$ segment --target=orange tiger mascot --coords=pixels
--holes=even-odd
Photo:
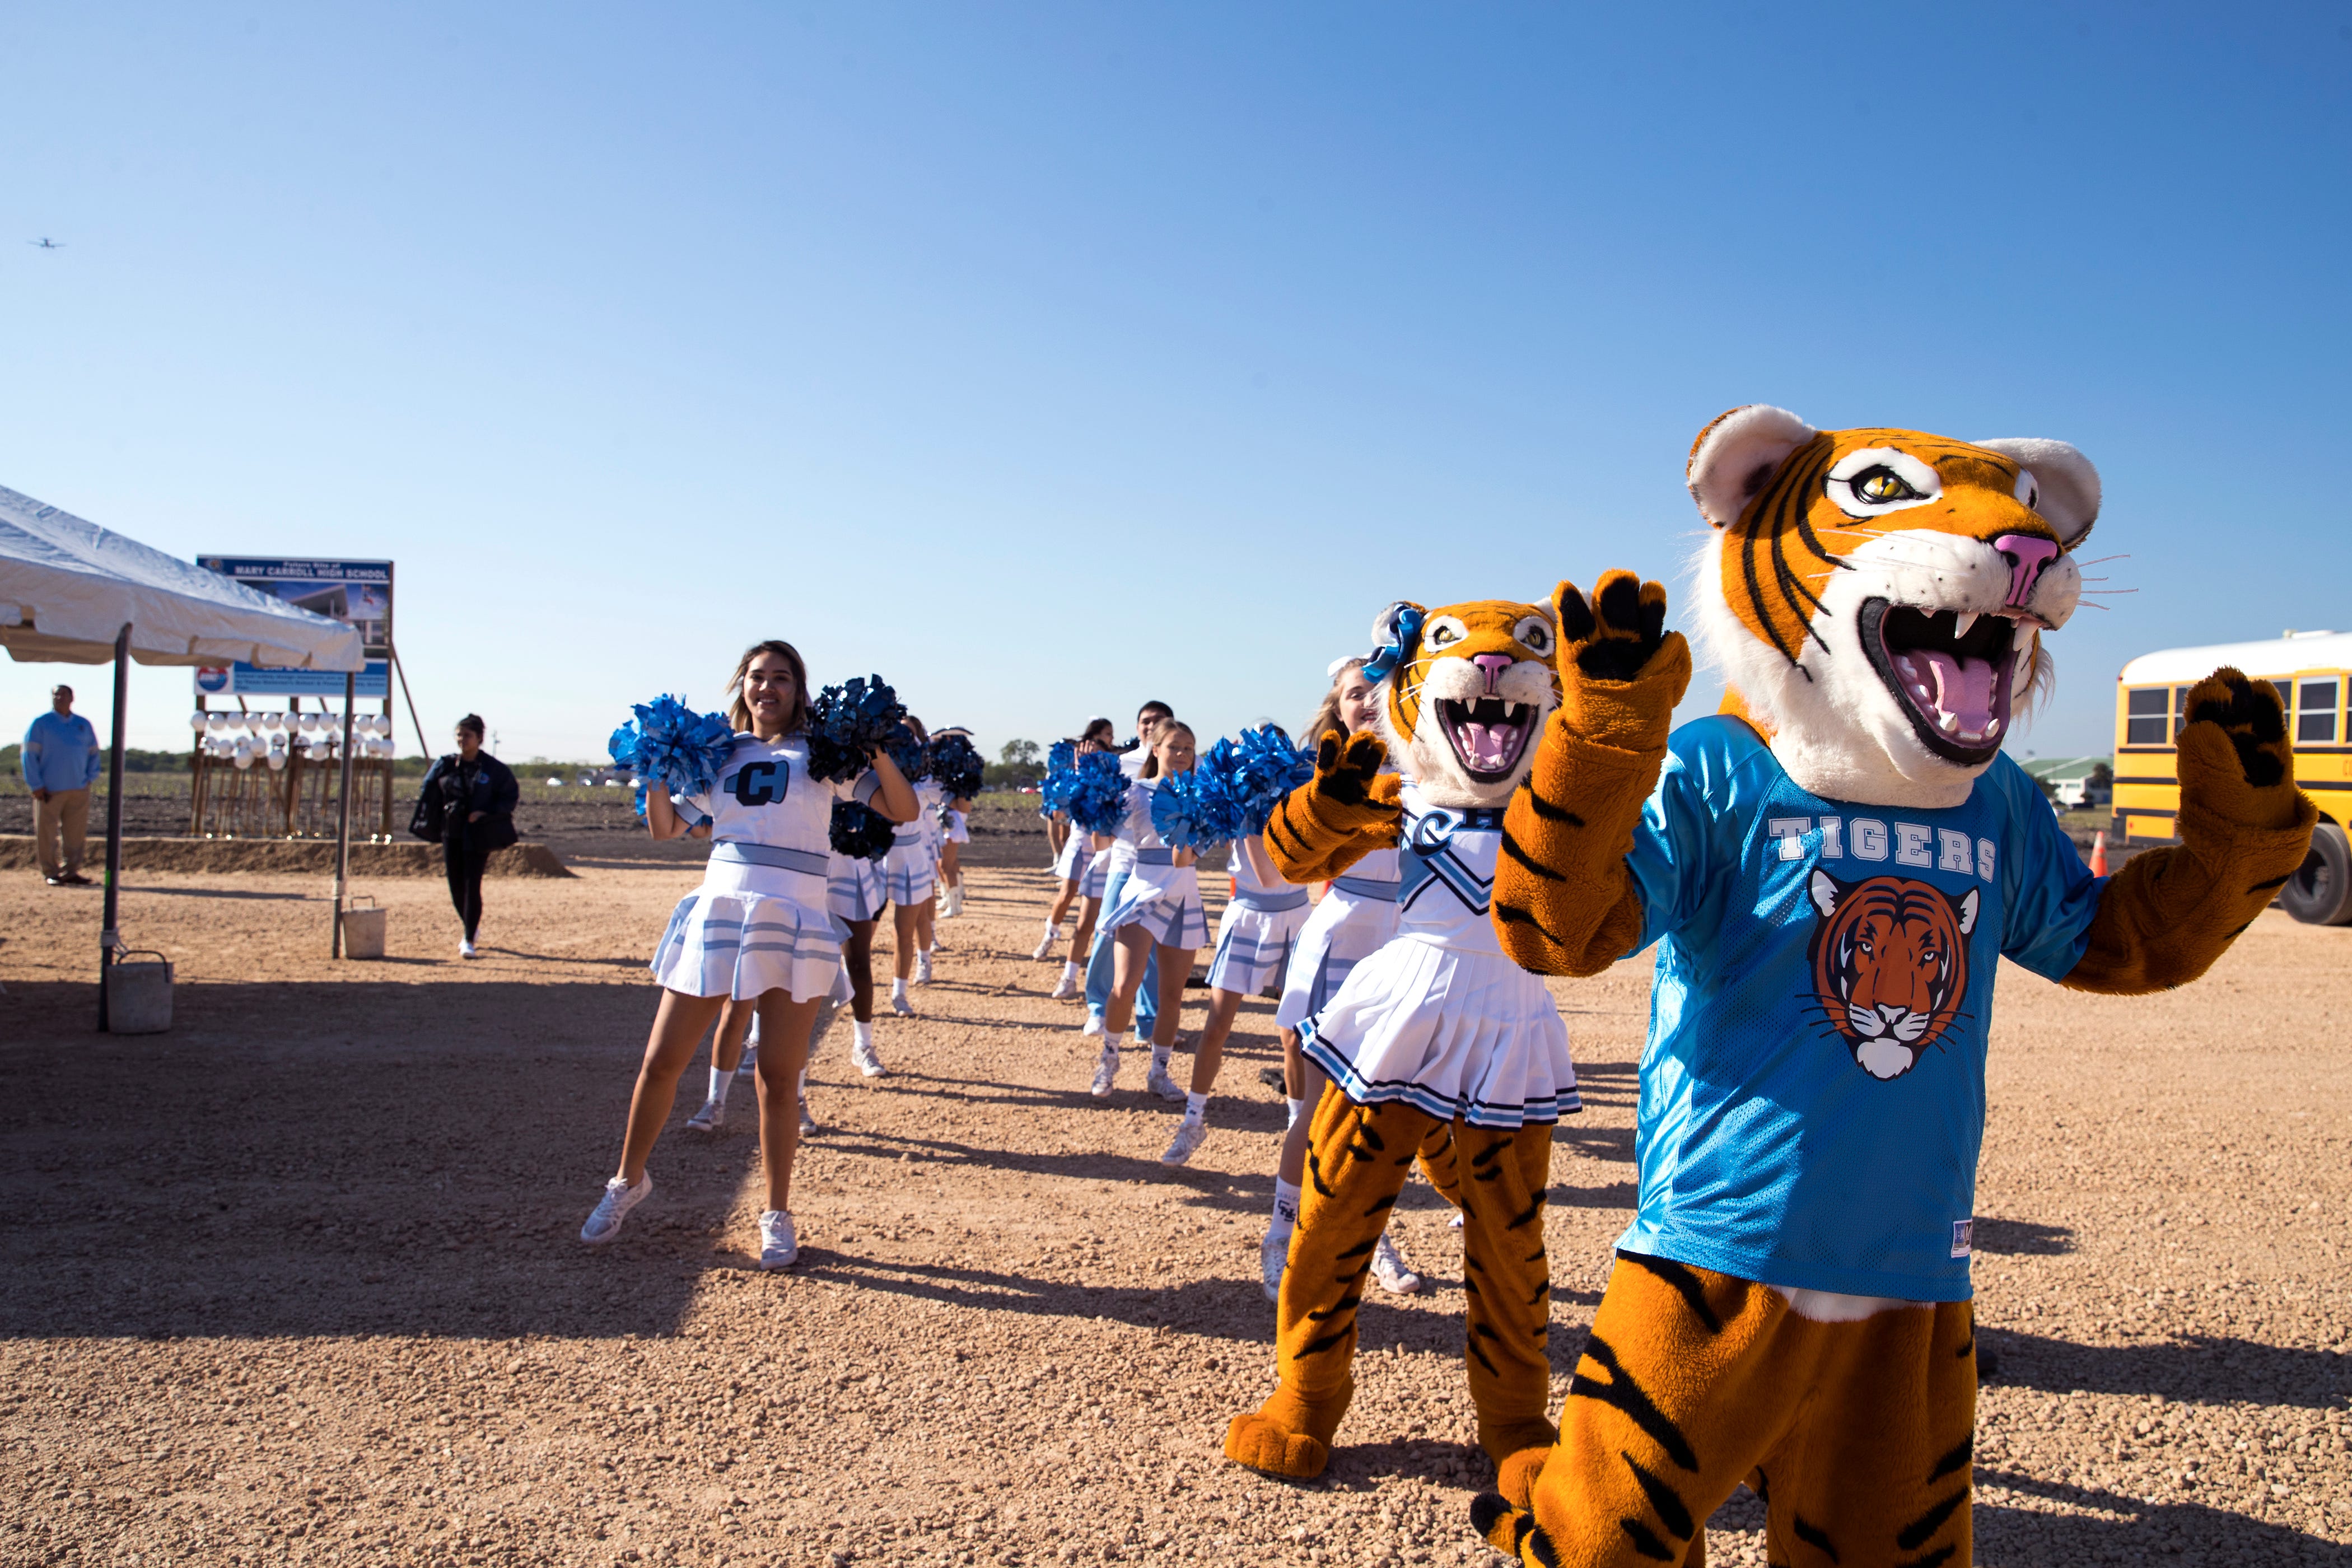
[[[1321,736],[1315,776],[1278,806],[1265,836],[1277,868],[1294,883],[1337,877],[1375,847],[1401,850],[1397,935],[1353,968],[1335,995],[1300,1025],[1303,1053],[1330,1079],[1313,1116],[1305,1194],[1277,1298],[1278,1391],[1259,1408],[1233,1418],[1224,1452],[1240,1464],[1294,1479],[1318,1476],[1350,1397],[1359,1309],[1372,1253],[1414,1160],[1465,1216],[1465,1364],[1483,1444],[1507,1486],[1549,1454],[1558,1432],[1547,1418],[1549,1282],[1541,1226],[1554,1122],[1580,1107],[1565,1028],[1546,986],[1504,954],[1490,917],[1490,892],[1502,839],[1502,807],[1528,773],[1535,737],[1556,705],[1553,622],[1543,605],[1487,600],[1439,608],[1392,605],[1374,627],[1379,649],[1363,672],[1387,688],[1378,732]]]
[[[1703,1563],[1703,1523],[1743,1480],[1765,1501],[1773,1563],[1968,1564],[1975,1370],[1969,1263],[1993,974],[2000,957],[2073,987],[2108,994],[2154,991],[2201,975],[2303,860],[2316,812],[2294,785],[2281,707],[2272,688],[2224,668],[2195,688],[2178,746],[2180,842],[2094,879],[2023,771],[2000,752],[2024,697],[2051,679],[2043,642],[2074,610],[2081,580],[2074,556],[2098,512],[2098,475],[2074,447],[2046,439],[1967,442],[1893,428],[1817,431],[1786,411],[1756,405],[1724,415],[1697,437],[1686,479],[1712,532],[1697,567],[1698,629],[1731,688],[1722,713],[1670,729],[1692,667],[1683,637],[1664,633],[1664,592],[1622,571],[1555,595],[1563,703],[1542,736],[1529,783],[1509,804],[1493,912],[1505,950],[1535,972],[1589,975],[1655,942],[1652,1031],[1641,1070],[1638,1206],[1570,1383],[1550,1457],[1473,1508],[1488,1543],[1534,1564]]]

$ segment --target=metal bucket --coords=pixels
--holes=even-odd
[[[105,978],[108,1032],[120,1035],[167,1033],[173,1021],[173,972],[171,963],[158,952],[125,953],[106,966]]]
[[[345,909],[341,917],[345,957],[357,960],[376,960],[385,957],[387,910],[377,905],[373,898],[365,898],[365,907],[361,907],[360,899],[355,897],[351,905]]]

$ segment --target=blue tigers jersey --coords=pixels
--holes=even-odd
[[[2002,957],[2054,980],[2081,957],[2101,891],[2036,786],[2007,755],[1998,756],[1960,805],[1936,810],[1826,801],[1798,787],[1748,724],[1718,715],[1678,728],[1627,862],[1645,910],[1642,945],[1657,942],[1650,1032],[1639,1078],[1637,1215],[1620,1246],[1779,1286],[1927,1301],[1969,1299],[1974,1185],[1985,1114],[1985,1059],[1997,963]]]

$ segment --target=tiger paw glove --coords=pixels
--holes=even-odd
[[[2183,984],[2200,976],[2265,906],[2305,859],[2318,811],[2295,785],[2284,713],[2273,686],[2225,667],[2192,688],[2175,753],[2180,793],[2178,847],[2144,852],[2127,862],[2104,889],[2083,957],[2062,983],[2073,988],[2110,993],[2145,992]]]
[[[1396,774],[1381,773],[1388,755],[1385,742],[1370,731],[1344,738],[1334,730],[1318,741],[1315,777],[1291,793],[1273,813],[1265,836],[1276,868],[1291,883],[1307,883],[1338,876],[1370,850],[1396,843],[1401,808],[1401,782]]]
[[[1527,783],[1507,807],[1493,904],[1498,941],[1517,963],[1538,973],[1592,974],[1629,951],[1641,930],[1641,910],[1623,864],[1643,807],[1663,764],[1675,707],[1687,689],[1693,667],[1686,639],[1664,628],[1667,597],[1662,585],[1622,570],[1603,574],[1590,602],[1571,582],[1559,584],[1552,602],[1560,635],[1555,664],[1563,700],[1540,739]]]

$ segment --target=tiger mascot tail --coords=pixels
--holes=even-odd
[[[1892,427],[1821,431],[1761,405],[1727,413],[1698,436],[1686,480],[1712,531],[1696,566],[1696,626],[1730,688],[1721,714],[1671,726],[1692,665],[1682,636],[1664,632],[1664,590],[1621,571],[1555,594],[1562,702],[1507,815],[1493,911],[1502,947],[1532,971],[1588,975],[1655,942],[1653,1026],[1642,1068],[1638,1205],[1568,1391],[1553,1453],[1473,1509],[1488,1543],[1533,1564],[1701,1563],[1704,1521],[1744,1480],[1766,1501],[1769,1561],[1961,1566],[1969,1562],[1975,1356],[1969,1273],[1993,973],[2001,957],[2072,987],[2122,994],[2179,985],[2202,974],[2302,861],[2316,811],[2294,786],[2282,710],[2273,689],[2225,668],[2194,688],[2178,746],[2180,842],[2095,879],[2024,773],[2000,751],[2028,700],[2053,680],[2045,638],[2066,625],[2081,588],[2074,555],[2099,511],[2099,476],[2074,447],[2038,438],[1967,442]]]
[[[1294,883],[1337,877],[1374,848],[1401,849],[1398,936],[1354,967],[1336,994],[1300,1025],[1303,1052],[1331,1079],[1313,1115],[1306,1190],[1277,1297],[1277,1393],[1231,1422],[1224,1452],[1242,1465],[1296,1479],[1319,1475],[1351,1396],[1358,1313],[1373,1250],[1414,1162],[1465,1216],[1465,1364],[1483,1444],[1506,1484],[1549,1451],[1549,1275],[1542,1225],[1553,1123],[1580,1108],[1565,1029],[1545,986],[1504,955],[1488,909],[1504,804],[1526,776],[1535,737],[1557,703],[1553,625],[1544,606],[1500,600],[1440,606],[1393,605],[1374,627],[1379,650],[1364,673],[1387,684],[1378,732],[1320,737],[1315,775],[1279,805],[1265,833],[1276,867]]]

